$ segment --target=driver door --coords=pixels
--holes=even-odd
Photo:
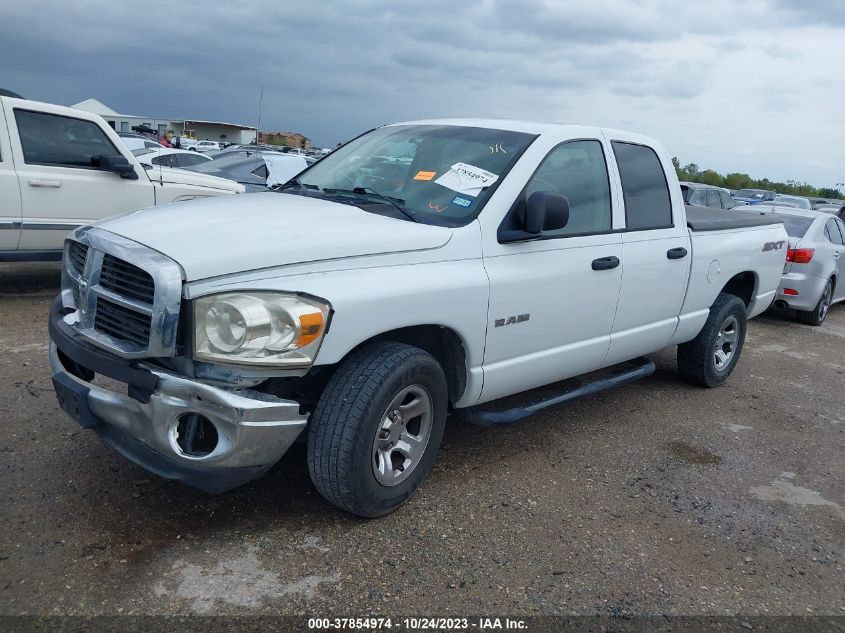
[[[125,156],[134,164],[138,163],[127,152],[121,152],[116,144],[94,120],[79,118],[16,107],[15,100],[8,100],[6,113],[20,189],[23,219],[19,250],[60,250],[67,233],[74,228],[119,213],[151,206],[155,203],[153,187],[143,170],[136,167],[137,180],[122,179],[118,174],[101,171],[91,164],[94,156]]]
[[[570,206],[569,222],[561,229],[544,232],[541,240],[500,244],[485,226],[484,245],[484,265],[490,281],[488,325],[484,363],[484,382],[480,401],[484,402],[561,380],[600,368],[608,351],[622,280],[622,241],[620,233],[614,231],[614,211],[605,155],[607,148],[602,140],[589,138],[565,142],[550,150],[533,174],[519,199],[524,200],[535,191],[550,191],[567,196]]]

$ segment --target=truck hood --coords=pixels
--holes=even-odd
[[[452,234],[450,228],[421,224],[371,213],[354,206],[292,194],[270,192],[245,195],[207,198],[144,209],[98,222],[98,227],[143,244],[171,258],[181,265],[188,281],[253,270],[310,262],[439,248],[448,242]]]
[[[184,169],[160,166],[154,166],[146,171],[151,181],[165,185],[172,184],[189,185],[237,193],[244,193],[245,187],[241,184],[228,179]]]

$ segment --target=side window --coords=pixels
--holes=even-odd
[[[208,162],[207,159],[200,155],[193,153],[189,154],[178,154],[174,155],[177,160],[178,166],[184,167],[188,166],[192,166]]]
[[[730,209],[735,208],[736,204],[730,196],[729,194],[724,191],[719,191],[719,196],[720,194],[722,205],[721,203],[722,208],[726,209]]]
[[[707,200],[707,204],[706,206],[714,208],[721,208],[721,200],[719,195],[719,191],[714,189],[706,189]]]
[[[836,223],[840,231],[843,240],[843,244],[845,244],[845,222],[841,221],[842,220],[837,220]]]
[[[567,142],[552,150],[541,163],[526,187],[526,198],[536,191],[549,191],[562,194],[568,198],[570,207],[569,221],[564,228],[554,231],[545,231],[543,236],[560,236],[608,231],[612,228],[612,215],[608,173],[601,142],[592,140]]]
[[[150,160],[153,165],[164,166],[169,166],[169,161],[168,163],[169,156],[158,156]]]
[[[24,160],[28,164],[84,168],[97,168],[101,156],[117,157],[121,155],[99,127],[94,122],[57,115],[15,109],[15,116],[24,156]]]
[[[828,238],[832,243],[842,245],[843,243],[843,239],[838,229],[837,222],[833,219],[829,219],[826,223],[825,229],[825,233]]]
[[[260,166],[251,171],[252,174],[260,178],[266,179],[269,175],[268,169],[265,162],[260,165]]]
[[[627,229],[632,230],[641,230],[657,228],[667,228],[673,226],[671,199],[663,168],[656,153],[650,147],[615,141],[612,144],[620,172],[625,206]]]
[[[690,198],[689,204],[693,205],[702,206],[706,206],[706,201],[705,190],[701,189],[694,189],[692,194]]]

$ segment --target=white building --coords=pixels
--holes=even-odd
[[[102,116],[110,126],[119,132],[132,132],[133,127],[144,126],[158,131],[159,135],[163,135],[169,130],[180,136],[189,136],[202,140],[224,141],[230,143],[247,144],[255,141],[257,131],[254,127],[222,122],[194,120],[180,120],[168,118],[160,118],[121,114],[116,112],[98,100],[91,98],[73,105],[72,107]]]

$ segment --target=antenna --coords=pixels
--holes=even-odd
[[[262,112],[263,98],[263,83],[260,83],[259,107],[258,112],[258,121],[256,129],[256,133],[255,142],[256,146],[258,145],[260,132]]]

